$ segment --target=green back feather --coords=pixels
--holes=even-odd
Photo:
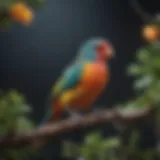
[[[52,95],[53,97],[57,97],[58,96],[66,90],[74,87],[78,84],[79,80],[80,81],[84,66],[83,63],[76,63],[72,65],[71,65],[68,67],[60,78],[55,85],[55,87],[53,87],[52,92],[53,90]]]

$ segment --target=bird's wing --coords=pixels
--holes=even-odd
[[[83,63],[77,63],[73,64],[67,67],[67,69],[65,70],[57,81],[55,85],[53,86],[52,91],[48,98],[47,103],[47,107],[48,105],[47,111],[43,119],[40,124],[41,125],[42,125],[51,118],[53,108],[51,106],[52,101],[54,102],[63,92],[67,90],[75,87],[79,82],[81,78],[81,74],[82,76],[84,66]]]
[[[51,97],[54,98],[58,97],[61,94],[65,91],[69,89],[74,88],[79,82],[80,81],[84,66],[83,64],[79,63],[71,65],[63,72],[62,76],[61,76],[53,87]]]

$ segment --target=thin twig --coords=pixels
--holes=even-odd
[[[137,0],[131,0],[131,6],[135,11],[141,18],[145,23],[148,23],[152,18],[153,20],[153,16],[147,12],[142,8],[142,5],[141,7]]]

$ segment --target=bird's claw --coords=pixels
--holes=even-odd
[[[77,121],[81,119],[82,117],[83,116],[75,112],[72,112],[71,117],[72,118],[75,120],[77,120]]]
[[[80,119],[82,116],[76,112],[70,109],[66,108],[67,111],[70,117],[76,119]]]

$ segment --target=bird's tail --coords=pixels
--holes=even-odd
[[[42,127],[40,126],[45,125],[55,121],[59,120],[63,112],[63,108],[60,106],[62,106],[58,101],[54,101],[50,99],[50,98],[49,96],[47,104],[49,102],[50,105],[47,106],[49,106],[46,113],[44,117],[40,123],[39,127]],[[48,139],[35,139],[35,142],[33,144],[37,149],[42,147],[45,146],[50,139],[50,137],[46,138]]]
[[[51,122],[59,120],[63,112],[63,110],[59,102],[57,100],[56,102],[52,102],[51,105],[49,105],[47,112],[44,117],[40,123],[40,127],[41,126],[45,124],[47,124]]]
[[[62,114],[63,114],[63,110],[62,106],[59,101],[55,101],[57,102],[54,102],[54,109],[52,113],[52,117],[51,120],[55,121],[61,118]]]
[[[51,110],[52,109],[47,109],[47,112],[44,116],[39,125],[40,126],[41,126],[49,121],[49,120],[51,116],[51,112],[50,114]],[[49,108],[49,107],[48,106],[48,108]]]

